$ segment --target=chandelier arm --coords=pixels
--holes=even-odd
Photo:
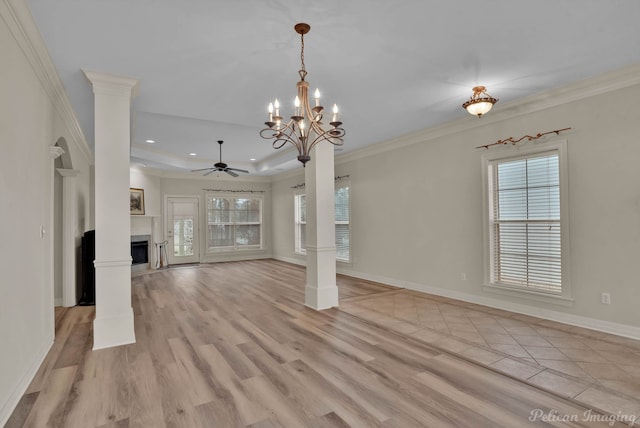
[[[308,145],[308,151],[310,151],[314,146],[320,142],[325,141],[334,145],[335,146],[340,146],[344,144],[343,138],[346,133],[344,129],[339,127],[327,130],[323,130],[323,132],[316,134],[316,138]]]
[[[327,132],[321,125],[319,121],[315,121],[311,123],[311,128],[318,137],[326,132]]]
[[[272,145],[276,150],[282,147],[288,142],[294,145],[300,152],[300,146],[296,138],[294,138],[295,134],[295,130],[294,128],[295,122],[292,120],[280,129],[266,128],[260,131],[260,136],[265,139],[274,139]],[[282,144],[278,144],[279,141]]]
[[[296,128],[300,129],[296,122],[293,118],[285,127],[286,132],[287,141],[294,145],[299,152],[303,152],[304,143],[300,141],[299,133]]]

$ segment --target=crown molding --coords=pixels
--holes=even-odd
[[[139,79],[126,76],[116,75],[108,73],[99,72],[83,69],[81,70],[92,85],[94,93],[103,93],[109,95],[126,96],[130,98],[134,98],[139,95]]]
[[[63,154],[65,153],[63,149],[61,147],[57,146],[49,146],[49,154],[51,158],[55,160]]]
[[[640,84],[640,63],[597,76],[581,80],[565,86],[549,90],[513,101],[492,109],[491,113],[479,119],[475,119],[468,116],[402,136],[337,156],[335,160],[336,166],[345,163],[394,150],[398,148],[428,141],[504,121],[554,107],[562,105]]]
[[[41,83],[43,88],[51,100],[69,133],[69,138],[75,145],[88,163],[93,165],[93,156],[63,86],[27,4],[25,0],[0,0],[0,15],[11,32]]]

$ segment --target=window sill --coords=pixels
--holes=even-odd
[[[250,247],[248,248],[236,248],[208,249],[206,250],[206,254],[221,254],[228,253],[228,254],[248,252],[261,252],[266,251],[266,248],[258,247]]]
[[[491,284],[486,284],[482,286],[483,291],[498,294],[526,299],[568,307],[572,307],[574,303],[574,299],[560,295],[555,295],[521,289],[513,288]]]

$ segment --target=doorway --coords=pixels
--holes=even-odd
[[[199,221],[198,217],[199,209],[199,198],[195,197],[180,197],[172,196],[167,198],[167,236],[168,244],[166,250],[169,265],[191,263],[199,263]]]

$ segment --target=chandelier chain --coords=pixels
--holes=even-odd
[[[299,74],[301,78],[302,81],[304,81],[307,74],[304,59],[304,33],[300,33],[301,39],[301,52],[300,56],[301,62],[301,69],[299,70]]]
[[[306,71],[304,59],[304,34],[301,34],[301,66],[303,71]]]

